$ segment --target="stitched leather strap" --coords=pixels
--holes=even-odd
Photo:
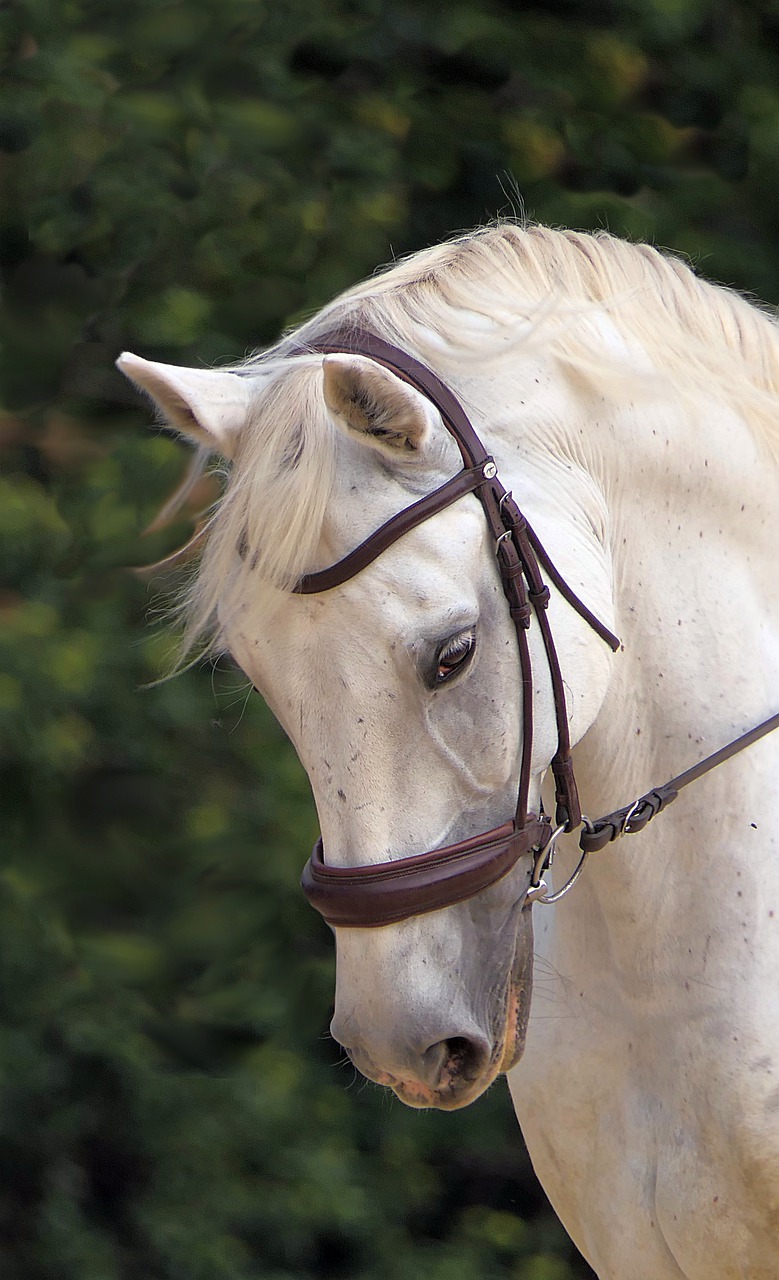
[[[620,639],[605,626],[587,607],[573,591],[556,568],[530,524],[526,522],[528,538],[549,578],[560,593],[588,624],[616,653],[622,645]]]
[[[518,832],[512,822],[472,839],[424,854],[379,864],[352,868],[332,867],[324,863],[322,841],[318,840],[301,877],[302,887],[310,902],[332,926],[364,928],[388,925],[413,915],[424,914],[468,899],[501,880],[530,849],[543,850],[551,837],[551,827],[547,820],[533,820]]]

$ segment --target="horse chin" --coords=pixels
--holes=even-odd
[[[419,1081],[399,1079],[385,1072],[377,1072],[370,1077],[377,1083],[390,1088],[405,1105],[415,1109],[434,1109],[447,1111],[460,1109],[469,1105],[490,1087],[499,1073],[499,1069],[493,1064],[490,1069],[473,1079],[445,1071],[437,1086],[432,1088]]]
[[[432,1109],[451,1111],[463,1108],[471,1104],[487,1089],[497,1076],[498,1072],[493,1072],[490,1076],[483,1080],[453,1086],[449,1088],[445,1085],[435,1090],[413,1084],[396,1083],[391,1086],[395,1094],[405,1105],[417,1109]]]

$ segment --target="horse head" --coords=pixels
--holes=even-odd
[[[233,461],[224,512],[214,522],[220,640],[269,704],[291,739],[312,783],[328,866],[344,868],[392,862],[476,837],[514,817],[523,745],[523,696],[517,658],[517,636],[496,568],[494,536],[475,497],[468,494],[419,525],[335,589],[306,596],[294,593],[291,563],[310,572],[344,556],[389,518],[448,481],[461,465],[456,446],[432,400],[373,359],[348,354],[299,354],[256,372],[192,371],[123,356],[122,370],[154,397],[169,422],[200,444],[206,443]],[[376,928],[337,927],[337,997],[331,1031],[360,1070],[413,1106],[460,1107],[472,1100],[522,1055],[532,989],[533,932],[527,891],[534,859],[524,856],[510,872],[472,898]],[[587,692],[568,709],[575,738],[591,723],[605,691],[608,671],[599,642],[564,605],[554,605],[556,632],[568,685]],[[547,661],[536,626],[529,631],[534,726],[528,769],[528,808],[540,810],[542,780],[558,745],[555,708]],[[304,544],[302,565],[288,555],[289,542]],[[517,461],[507,455],[502,462],[514,473]],[[257,527],[255,506],[267,512]],[[277,543],[275,566],[267,539]],[[602,562],[602,546],[589,549]]]

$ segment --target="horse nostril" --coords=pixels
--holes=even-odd
[[[489,1044],[464,1037],[454,1037],[447,1042],[449,1051],[448,1064],[453,1075],[458,1075],[468,1080],[473,1079],[480,1075],[486,1067],[490,1054]]]
[[[491,1042],[476,1031],[469,1036],[457,1035],[436,1041],[424,1048],[425,1040],[414,1042],[405,1037],[372,1039],[356,1034],[356,1028],[345,1022],[339,1025],[334,1018],[330,1031],[343,1050],[345,1055],[362,1074],[382,1085],[394,1086],[400,1082],[410,1086],[421,1085],[434,1092],[440,1090],[448,1094],[477,1080],[489,1067],[491,1056]]]
[[[452,1083],[455,1079],[469,1081],[478,1077],[486,1067],[490,1054],[488,1043],[460,1036],[456,1036],[431,1046],[423,1055],[426,1080],[434,1087],[440,1084]]]

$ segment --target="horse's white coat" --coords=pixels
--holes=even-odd
[[[591,858],[576,891],[554,908],[535,907],[535,992],[523,1056],[509,1073],[512,1096],[536,1169],[566,1227],[602,1280],[777,1280],[779,1268],[779,744],[774,736],[695,784],[645,831]],[[666,780],[779,708],[779,593],[776,554],[779,469],[751,426],[716,396],[698,395],[695,411],[661,378],[650,389],[651,358],[602,311],[581,321],[598,327],[608,357],[636,370],[638,393],[604,396],[540,349],[511,349],[497,371],[468,361],[449,380],[565,579],[625,642],[616,657],[553,592],[551,619],[569,695],[578,783],[586,809],[596,816]],[[225,588],[222,623],[230,648],[284,723],[312,780],[328,859],[344,865],[411,854],[488,829],[514,811],[520,710],[514,646],[480,511],[469,497],[416,530],[337,592],[305,598]],[[489,1061],[477,1083],[451,1096],[466,1102],[512,1061],[512,1019],[522,1015],[522,982],[511,1000],[512,948],[528,943],[509,890],[494,897],[379,930],[339,930],[336,1032],[373,1074],[414,1104],[451,1104],[421,1066],[435,1044],[458,1035],[483,1045]],[[353,436],[339,436],[335,491],[319,552],[321,565],[337,558],[408,502],[452,474],[457,464],[439,423],[419,456],[394,458]],[[476,660],[456,684],[431,691],[420,677],[441,639],[473,624],[479,628]],[[549,683],[537,635],[532,637],[539,733],[534,755],[535,794],[555,745]],[[571,871],[575,850],[561,848],[554,872],[558,883]]]

